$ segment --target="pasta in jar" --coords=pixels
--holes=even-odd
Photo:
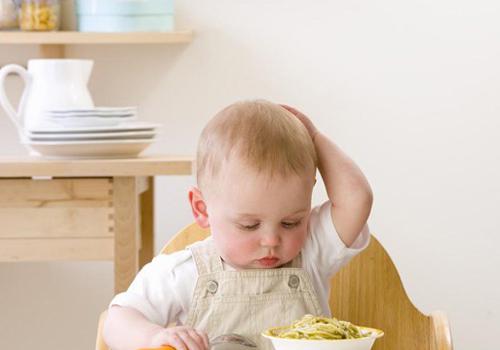
[[[19,22],[21,30],[30,31],[51,31],[58,30],[60,25],[60,5],[59,0],[23,0],[21,4],[19,15]]]

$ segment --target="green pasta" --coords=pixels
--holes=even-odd
[[[296,339],[319,340],[352,339],[365,337],[369,335],[363,334],[357,326],[346,321],[338,320],[335,318],[317,317],[312,315],[306,315],[300,320],[296,321],[289,327],[282,328],[271,331],[272,335],[281,338]]]

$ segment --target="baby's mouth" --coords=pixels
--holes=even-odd
[[[268,267],[272,267],[277,266],[280,260],[278,257],[272,256],[267,256],[263,258],[257,260],[261,266]]]

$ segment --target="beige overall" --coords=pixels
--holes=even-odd
[[[217,253],[212,240],[207,240],[190,247],[199,275],[194,292],[191,306],[186,322],[188,326],[207,331],[209,338],[228,333],[237,333],[248,337],[256,342],[259,350],[269,350],[273,349],[270,341],[262,337],[260,333],[270,327],[290,324],[294,320],[300,319],[305,314],[321,315],[321,311],[317,297],[309,277],[301,267],[301,260],[300,255],[284,267],[276,269],[253,269],[234,271],[225,270],[221,259]]]

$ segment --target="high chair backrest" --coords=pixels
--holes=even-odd
[[[453,350],[450,329],[446,315],[439,311],[434,312],[429,316],[423,314],[412,304],[405,291],[398,273],[391,259],[385,250],[372,234],[370,246],[357,256],[346,266],[335,275],[331,282],[330,305],[334,317],[360,325],[381,329],[385,332],[384,336],[376,341],[372,350]],[[209,230],[201,229],[197,224],[191,224],[179,232],[164,246],[161,253],[170,253],[184,249],[187,245],[206,238],[210,234]],[[96,346],[96,350],[108,350],[101,337],[102,326],[105,316],[104,312],[100,319]]]

